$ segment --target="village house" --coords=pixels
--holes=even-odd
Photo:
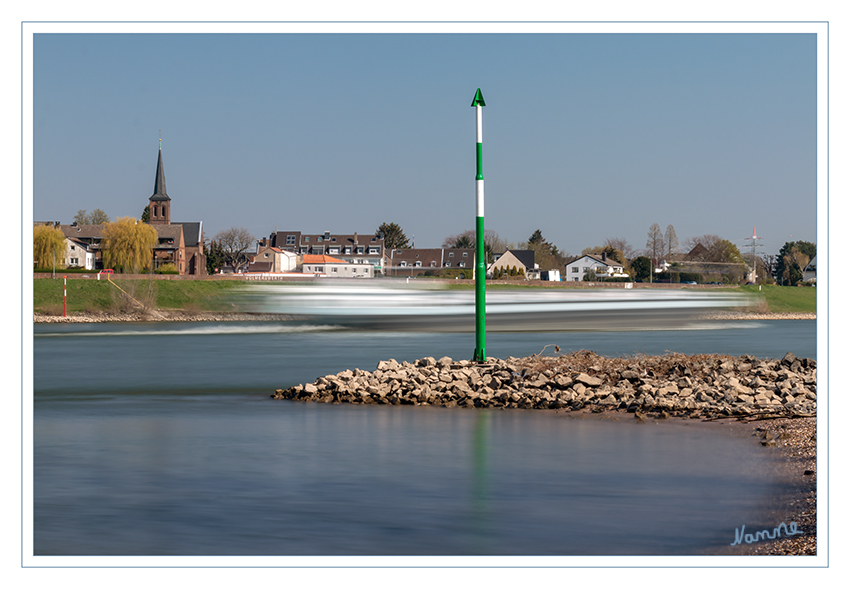
[[[301,255],[328,255],[355,265],[367,264],[372,266],[372,275],[383,272],[387,263],[383,237],[376,234],[333,234],[327,231],[321,234],[308,234],[297,231],[274,231],[268,239],[262,239],[259,243],[260,247],[272,246],[281,250]]]
[[[586,272],[591,271],[596,279],[605,278],[614,278],[629,277],[624,271],[623,264],[614,259],[609,257],[604,252],[598,255],[590,254],[582,255],[567,263],[565,269],[565,281],[583,281]]]
[[[389,250],[386,274],[390,276],[413,276],[424,274],[429,271],[437,272],[441,269],[474,269],[475,250],[471,248],[406,248]]]
[[[518,274],[521,269],[524,276],[529,279],[534,279],[539,278],[539,273],[537,273],[537,266],[535,262],[535,255],[533,250],[509,250],[498,255],[489,269],[489,273],[493,275],[499,270],[509,272],[515,267]]]
[[[259,246],[257,253],[251,256],[247,270],[250,273],[260,272],[261,273],[283,273],[296,271],[299,256],[292,252],[284,251],[278,248],[271,246]]]
[[[353,263],[327,255],[304,254],[302,258],[302,272],[305,274],[313,274],[317,276],[337,278],[370,278],[374,277],[374,267],[368,263]]]
[[[65,237],[66,247],[65,267],[70,268],[82,268],[86,270],[94,270],[95,266],[95,253],[88,244],[81,240]]]

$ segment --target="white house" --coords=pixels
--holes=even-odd
[[[603,253],[598,255],[588,254],[579,257],[568,263],[565,269],[565,281],[582,281],[586,271],[591,270],[597,279],[609,277],[609,278],[628,277],[622,264],[612,258],[608,258],[607,254]]]
[[[374,277],[375,267],[370,263],[352,263],[326,255],[304,254],[302,264],[302,272],[305,274],[313,274],[331,277],[348,278],[370,278]]]
[[[248,272],[282,273],[295,271],[297,266],[297,254],[274,247],[273,246],[258,246],[258,252],[251,257]]]
[[[73,267],[91,270],[95,269],[95,252],[89,245],[80,240],[66,237],[65,240],[66,247],[65,262],[65,266],[69,268]]]
[[[803,272],[803,278],[805,282],[816,282],[817,274],[817,256],[815,255],[807,265]]]

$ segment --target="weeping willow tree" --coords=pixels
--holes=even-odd
[[[153,249],[157,242],[158,236],[155,228],[150,225],[139,222],[131,217],[120,217],[113,223],[107,223],[104,228],[104,239],[102,243],[104,265],[117,271],[127,273],[139,273],[150,269],[152,263]]]
[[[36,268],[46,269],[56,267],[63,268],[65,264],[66,246],[65,238],[63,233],[60,229],[47,225],[39,225],[34,228],[34,262]]]

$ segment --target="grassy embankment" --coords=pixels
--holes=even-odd
[[[114,279],[115,284],[148,307],[164,310],[181,310],[189,312],[210,311],[229,311],[227,295],[244,284],[236,281],[200,280],[123,280],[119,277]],[[105,280],[85,279],[68,279],[67,284],[68,314],[130,311],[139,308],[125,298],[117,288]],[[63,281],[61,277],[56,279],[48,278],[34,278],[34,311],[61,316],[63,312]]]
[[[746,285],[729,291],[749,293],[756,299],[756,305],[750,310],[756,312],[781,313],[816,313],[817,289],[812,287],[795,287],[771,285],[763,285],[760,290],[758,285]]]
[[[227,297],[244,284],[239,280],[123,280],[119,277],[114,280],[116,284],[145,304],[159,309],[180,310],[189,312],[208,311],[227,311],[231,309]],[[745,286],[720,290],[731,292],[744,292],[753,295],[758,303],[749,310],[764,313],[816,313],[816,288],[765,285],[760,292],[758,286]],[[87,312],[113,312],[133,310],[133,304],[124,300],[117,289],[105,280],[83,279],[68,279],[68,312],[72,314]],[[38,312],[61,315],[63,311],[63,279],[35,278],[34,283],[34,310]],[[535,285],[526,283],[489,285],[487,289],[530,288],[558,288],[551,285]],[[458,284],[450,284],[448,288],[473,289],[472,281],[463,281]]]

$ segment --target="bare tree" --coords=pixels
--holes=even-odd
[[[89,213],[84,209],[78,210],[77,214],[74,217],[74,222],[78,225],[96,225],[109,223],[111,218],[101,209],[98,208]]]
[[[777,255],[763,254],[760,259],[764,267],[765,273],[763,274],[767,277],[774,277],[777,261]]]
[[[690,238],[684,241],[684,249],[689,252],[698,245],[701,245],[710,251],[721,238],[718,235],[709,234],[700,236]]]
[[[625,238],[606,238],[604,245],[610,247],[623,253],[624,257],[627,259],[631,259],[637,256],[637,251],[627,242]]]
[[[661,231],[660,227],[657,223],[653,223],[650,228],[646,245],[647,255],[651,258],[657,260],[664,252],[664,237]]]
[[[485,229],[484,235],[485,257],[488,263],[492,263],[496,254],[502,253],[508,249],[508,243],[494,230]],[[477,238],[475,230],[471,229],[460,234],[447,236],[442,243],[442,247],[447,248],[475,248],[475,244]]]
[[[238,269],[240,265],[247,261],[247,256],[246,251],[256,242],[255,238],[248,230],[243,227],[232,227],[218,233],[213,237],[213,241],[220,247],[226,263],[232,265],[234,269]]]
[[[668,257],[679,253],[679,245],[677,236],[674,227],[670,223],[666,229],[664,237],[664,251],[666,256]]]

